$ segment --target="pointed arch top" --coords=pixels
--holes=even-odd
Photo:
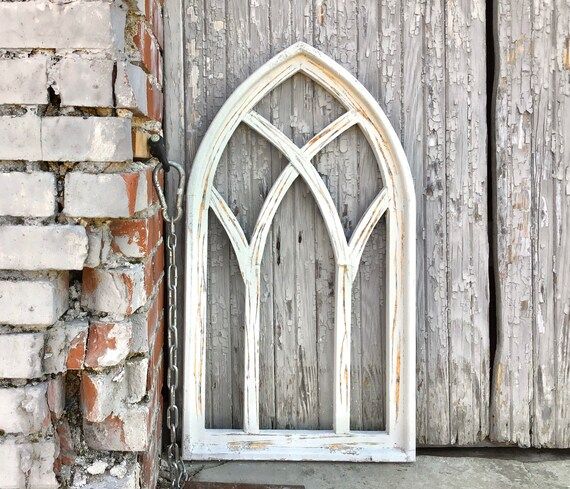
[[[386,116],[374,98],[354,76],[326,55],[305,43],[299,42],[275,56],[243,82],[227,100],[207,130],[193,163],[187,189],[186,292],[185,303],[188,332],[185,336],[184,429],[183,449],[186,458],[234,458],[227,443],[239,444],[243,459],[273,459],[277,453],[289,453],[292,445],[306,451],[306,460],[370,460],[411,461],[415,455],[415,198],[410,168],[399,140]],[[328,230],[336,261],[335,306],[334,431],[314,434],[259,430],[259,308],[260,264],[267,235],[279,203],[298,176],[304,179],[313,193]],[[205,430],[205,364],[208,208],[213,209],[229,237],[236,254],[245,285],[245,365],[243,430]],[[360,433],[350,431],[350,356],[351,288],[364,247],[375,225],[385,212],[387,216],[386,367],[386,431]],[[214,175],[223,152],[239,123],[244,123],[265,137],[285,155],[289,163],[276,180],[263,205],[249,242],[227,204],[213,186]],[[310,161],[323,147],[353,125],[358,125],[366,137],[378,164],[385,187],[372,202],[355,228],[350,240],[346,241],[335,205],[325,185]],[[254,111],[254,107],[271,91],[297,73],[303,73],[333,95],[348,111],[299,148],[268,121]],[[338,445],[347,449],[341,455],[333,452]]]
[[[387,117],[377,102],[363,85],[348,71],[324,53],[303,42],[299,42],[292,45],[271,59],[257,70],[238,87],[228,99],[215,117],[203,138],[210,144],[201,144],[194,161],[192,172],[191,181],[198,183],[197,188],[190,185],[187,204],[195,206],[196,210],[201,206],[207,208],[207,195],[211,187],[217,166],[223,152],[230,138],[238,126],[261,100],[275,88],[297,73],[302,73],[321,85],[335,97],[345,108],[358,116],[358,121],[374,152],[385,184],[395,193],[394,198],[401,202],[405,202],[411,214],[415,215],[415,197],[411,172],[405,154],[398,138]]]

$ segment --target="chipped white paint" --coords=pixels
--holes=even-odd
[[[526,0],[514,3],[502,0],[497,3],[497,74],[494,114],[496,180],[495,239],[497,274],[497,347],[493,368],[493,382],[491,388],[491,441],[536,447],[569,448],[570,442],[570,204],[567,182],[570,171],[570,80],[567,62],[570,25],[570,2],[566,0],[554,2],[533,2]]]
[[[195,459],[244,459],[390,461],[409,461],[415,458],[415,200],[411,174],[402,148],[389,122],[375,100],[350,73],[319,51],[303,43],[297,43],[276,56],[253,74],[231,95],[211,124],[197,153],[190,176],[187,201],[186,272],[185,400],[183,448],[185,457]],[[298,176],[307,183],[322,214],[333,249],[336,263],[335,308],[335,337],[334,432],[259,430],[259,342],[260,320],[260,265],[270,226],[281,201]],[[233,245],[245,286],[244,389],[243,430],[205,429],[205,402],[208,210],[211,206]],[[387,243],[386,338],[386,432],[350,432],[350,413],[351,290],[365,245],[379,219],[387,213]],[[214,174],[225,147],[238,125],[244,122],[278,148],[290,161],[267,195],[249,242],[229,206],[213,186]],[[385,187],[372,202],[347,242],[339,216],[331,196],[311,161],[317,152],[354,125],[358,125],[366,137],[379,167]],[[272,90],[299,71],[325,88],[348,110],[300,148],[252,108]]]

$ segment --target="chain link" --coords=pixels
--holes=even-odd
[[[178,275],[176,260],[176,254],[177,240],[175,224],[182,216],[185,179],[185,173],[182,166],[173,162],[169,162],[171,167],[178,172],[179,181],[176,196],[176,208],[173,215],[168,214],[168,205],[163,191],[159,181],[159,172],[163,165],[159,164],[153,169],[153,182],[157,192],[164,219],[167,224],[166,241],[166,247],[168,256],[166,276],[167,294],[167,332],[168,364],[166,381],[169,394],[169,403],[166,413],[166,421],[170,436],[170,440],[167,449],[167,455],[171,478],[171,489],[180,489],[188,478],[187,470],[181,457],[180,448],[177,439],[177,432],[179,425],[179,411],[176,400],[176,392],[179,384],[178,353],[177,295]]]

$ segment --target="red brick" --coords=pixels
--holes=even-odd
[[[68,370],[79,370],[83,368],[85,357],[86,348],[87,332],[83,330],[78,332],[78,333],[70,342],[66,365]]]
[[[64,418],[56,427],[56,435],[59,441],[59,454],[55,465],[59,468],[64,465],[70,465],[74,464],[76,456],[73,443],[72,433],[68,421]]]
[[[149,170],[147,174],[147,198],[150,203],[158,203],[159,201],[157,192],[154,185],[152,171]],[[158,180],[161,187],[164,188],[164,171],[159,170],[158,176]]]
[[[47,394],[47,400],[49,409],[54,419],[59,419],[63,414],[65,406],[65,395],[64,380],[62,375],[59,375],[48,381]]]
[[[164,244],[161,243],[157,249],[153,256],[153,279],[155,284],[158,282],[163,273],[165,269],[165,251]]]
[[[156,380],[157,369],[158,371],[161,365],[164,346],[165,326],[165,321],[163,318],[159,323],[159,325],[151,339],[151,354],[149,362],[149,367],[147,381],[147,390],[151,390]]]
[[[107,367],[117,365],[123,361],[129,354],[132,340],[132,327],[130,322],[125,321],[119,322],[92,322],[89,327],[89,334],[87,344],[87,349],[85,359],[85,366],[92,368],[96,368]]]
[[[158,367],[162,360],[164,345],[164,329],[160,327],[163,322],[162,320],[155,332],[161,335],[161,338],[157,338],[155,334],[151,341],[151,347],[149,362],[149,366],[147,380],[147,390],[150,390],[154,381],[154,376]]]
[[[158,305],[158,309],[160,313],[160,317],[162,318],[164,314],[165,302],[166,297],[165,296],[165,292],[166,288],[164,278],[160,281],[160,283],[159,290],[157,295]]]
[[[143,219],[119,219],[111,221],[110,230],[112,238],[111,243],[111,249],[115,252],[130,258],[143,258],[150,255],[160,238],[160,233],[158,227],[161,222],[161,215],[158,213],[151,217]]]
[[[148,80],[147,81],[147,114],[149,118],[162,122],[163,112],[163,93],[161,90]]]
[[[161,2],[157,0],[145,0],[145,14],[151,26],[153,34],[154,34],[161,48],[162,48],[164,44],[163,30],[163,18],[161,6]]]
[[[141,483],[143,489],[155,489],[159,473],[160,451],[162,443],[162,430],[160,425],[162,418],[162,406],[160,405],[157,413],[155,422],[152,428],[152,434],[153,434],[148,451],[141,454],[139,458],[141,465]]]
[[[162,83],[162,57],[158,43],[148,31],[144,23],[141,22],[133,39],[136,46],[141,54],[142,65],[147,72],[155,76],[159,83]]]
[[[153,275],[154,277],[153,268],[153,257],[149,257],[146,261],[144,265],[144,285],[147,297],[151,295],[154,287],[154,282]]]
[[[124,381],[125,375],[123,367],[116,367],[108,370],[99,372],[83,371],[81,378],[81,406],[84,419],[91,422],[101,422],[112,413],[122,404],[125,397],[125,392],[126,384]]]
[[[153,336],[158,326],[159,316],[159,302],[157,296],[152,303],[149,309],[147,319],[147,324],[148,338],[153,339]]]
[[[148,403],[141,403],[128,406],[124,406],[121,412],[110,415],[101,422],[84,422],[84,430],[86,441],[89,447],[98,450],[131,451],[148,451],[151,435],[150,430],[151,410]]]
[[[164,255],[164,245],[161,243],[151,256],[147,258],[144,265],[145,283],[145,288],[147,296],[151,296],[155,287],[158,283],[164,271],[165,260]]]
[[[82,376],[81,383],[81,400],[82,410],[84,414],[94,413],[98,398],[99,393],[98,392],[97,386],[93,380],[84,372]]]

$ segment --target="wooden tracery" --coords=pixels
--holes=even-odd
[[[226,102],[210,126],[195,158],[188,185],[187,216],[186,318],[184,385],[184,456],[189,459],[232,459],[410,461],[415,457],[415,200],[410,170],[398,139],[378,104],[356,79],[326,55],[303,43],[297,43],[276,56],[247,79]],[[334,369],[334,431],[259,430],[259,378],[260,266],[267,237],[274,217],[284,196],[297,178],[302,178],[311,190],[323,217],[333,249],[336,263]],[[234,249],[245,286],[244,391],[243,430],[205,429],[205,380],[208,211],[210,207],[222,224]],[[355,432],[350,430],[350,355],[352,286],[364,248],[375,226],[385,213],[387,218],[387,245],[386,336],[387,407],[386,432]],[[228,205],[213,186],[213,178],[220,158],[232,134],[240,123],[244,123],[272,143],[289,161],[267,195],[249,242]],[[371,203],[347,242],[333,199],[310,160],[322,149],[353,125],[358,125],[368,140],[379,166],[385,186]],[[331,123],[300,148],[252,108],[270,91],[298,72],[302,72],[329,91],[348,111]]]

